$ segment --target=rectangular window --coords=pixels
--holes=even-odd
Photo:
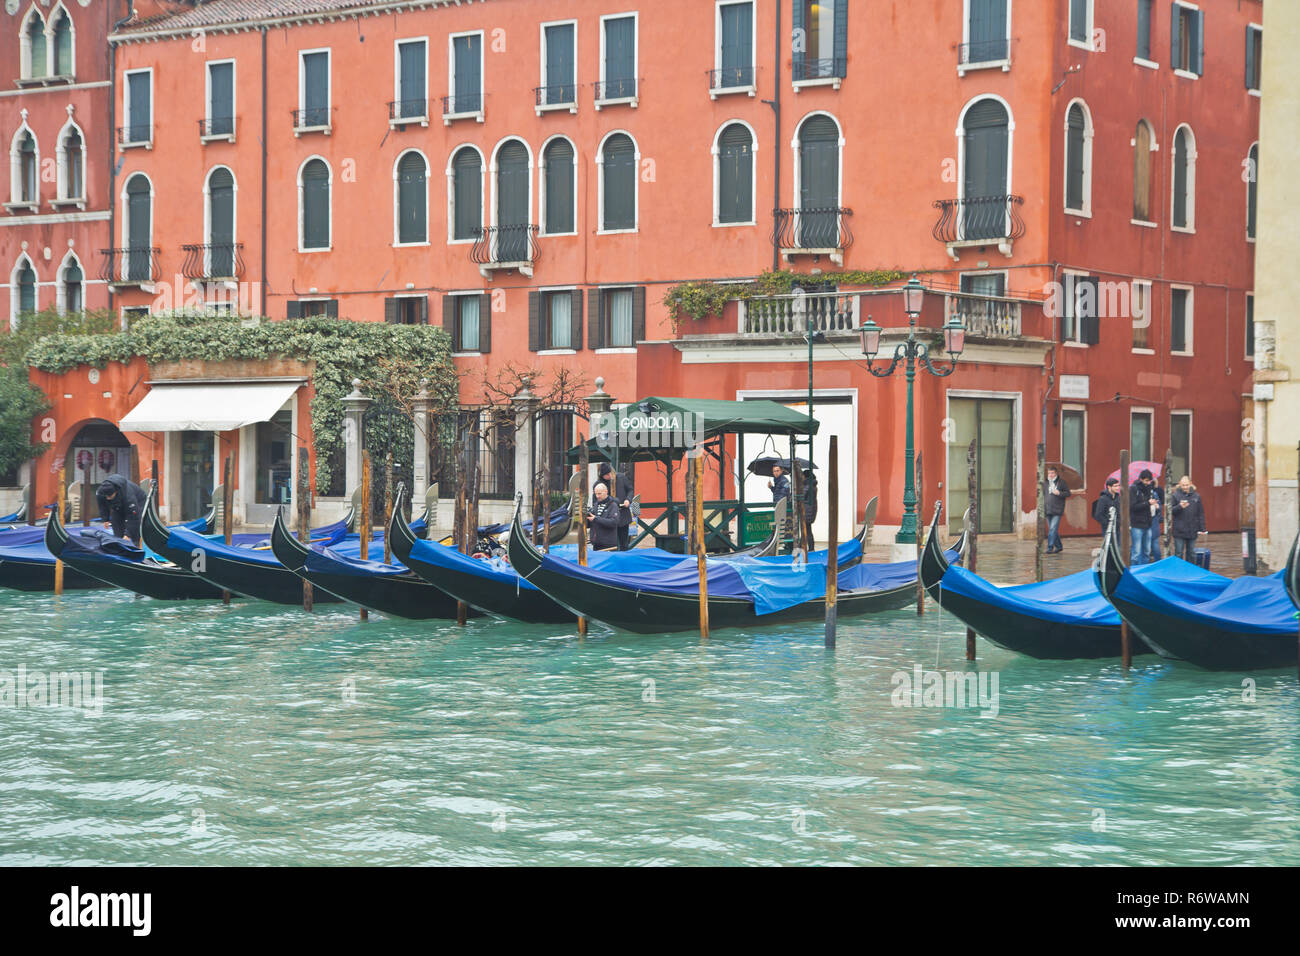
[[[152,92],[151,88],[152,74],[147,70],[126,73],[126,99],[124,143],[146,143],[152,140]]]
[[[718,45],[717,62],[718,70],[712,88],[719,89],[751,87],[755,84],[753,39],[754,5],[748,0],[744,2],[725,2],[718,5]]]
[[[319,317],[338,318],[338,299],[312,299],[310,300],[292,300],[287,303],[286,317],[290,319],[298,318]]]
[[[538,105],[570,105],[576,103],[576,25],[572,23],[549,24],[543,27],[542,64],[542,85],[537,101]]]
[[[1070,0],[1069,19],[1069,39],[1071,43],[1085,45],[1089,45],[1091,34],[1090,25],[1092,0]]]
[[[1191,354],[1193,346],[1192,327],[1193,316],[1192,291],[1184,288],[1173,288],[1171,292],[1170,331],[1170,351],[1174,354]]]
[[[1152,287],[1150,282],[1134,281],[1132,287],[1131,299],[1132,323],[1133,334],[1132,343],[1132,349],[1150,349],[1149,331],[1152,317],[1151,310],[1151,291]]]
[[[1171,64],[1174,69],[1200,76],[1203,72],[1204,42],[1204,13],[1176,2],[1172,4],[1171,19]]]
[[[630,99],[637,96],[637,81],[636,76],[637,56],[636,17],[632,15],[605,18],[602,22],[603,35],[602,88],[598,100]]]
[[[234,134],[234,61],[208,63],[208,128],[205,134],[213,136],[229,136]]]
[[[1151,36],[1151,29],[1154,0],[1137,0],[1137,45],[1136,58],[1150,62],[1152,57]]]
[[[847,71],[847,0],[794,0],[792,42],[793,78],[794,82],[828,78],[843,78]]]
[[[1093,276],[1064,273],[1062,277],[1062,305],[1060,317],[1060,337],[1062,342],[1077,342],[1081,344],[1094,345],[1099,343],[1099,279]]]
[[[1008,60],[1008,0],[969,0],[966,30],[966,46],[959,61],[963,64],[997,63]]]
[[[1262,30],[1262,28],[1251,25],[1246,28],[1246,74],[1245,83],[1248,90],[1257,91],[1261,89]]]
[[[1076,470],[1080,475],[1085,475],[1086,413],[1083,409],[1066,408],[1062,410],[1061,429],[1061,463]]]
[[[606,347],[630,347],[634,345],[634,291],[630,289],[618,289],[607,292],[609,331]]]
[[[395,100],[392,118],[427,118],[427,85],[426,80],[427,46],[425,39],[398,41],[397,46],[398,55]]]
[[[121,322],[124,329],[128,329],[135,324],[136,321],[149,315],[150,311],[148,307],[140,307],[124,307],[122,310]]]
[[[1253,361],[1255,357],[1255,321],[1254,298],[1253,294],[1247,294],[1246,299],[1245,322],[1245,336],[1246,358]]]
[[[567,349],[574,348],[572,337],[573,322],[572,317],[573,295],[570,291],[545,293],[547,325],[547,347],[551,349]]]
[[[385,322],[389,324],[418,325],[423,325],[428,323],[427,304],[427,296],[394,296],[385,300]]]
[[[1152,449],[1152,423],[1153,413],[1148,410],[1136,411],[1131,411],[1130,428],[1130,439],[1129,448],[1131,461],[1150,461]]]
[[[983,273],[979,274],[965,273],[960,276],[959,283],[961,292],[973,295],[1004,297],[1006,293],[1006,273]]]
[[[452,93],[446,112],[450,114],[461,114],[476,113],[482,111],[482,32],[473,34],[452,37],[451,75],[450,82]]]
[[[330,52],[325,50],[302,53],[300,71],[300,113],[297,127],[302,128],[318,128],[330,126]]]
[[[1178,482],[1182,476],[1191,474],[1192,412],[1171,412],[1170,425],[1171,481]]]
[[[455,350],[463,352],[477,352],[480,348],[480,295],[465,295],[455,297],[455,321],[456,325]]]
[[[292,409],[281,409],[268,421],[258,423],[256,427],[256,504],[287,504],[290,500],[292,484]]]

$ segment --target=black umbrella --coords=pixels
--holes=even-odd
[[[772,468],[779,464],[787,474],[791,471],[791,462],[789,458],[761,457],[752,461],[748,466],[748,471],[756,475],[770,477],[772,476]],[[810,467],[816,468],[815,464],[810,465],[807,460],[800,458],[795,458],[801,469],[807,471]]]

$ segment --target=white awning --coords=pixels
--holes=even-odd
[[[270,420],[299,388],[300,382],[244,383],[233,382],[228,384],[212,384],[156,383],[147,394],[118,424],[123,432],[194,431],[227,431]]]

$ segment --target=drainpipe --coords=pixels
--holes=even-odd
[[[116,46],[106,37],[109,55],[110,98],[108,112],[109,123],[108,128],[108,212],[109,248],[112,249],[116,228],[115,220],[116,204],[116,184],[117,172],[115,164],[117,83],[116,66]],[[123,17],[112,24],[108,31],[110,35],[115,32],[131,20],[134,14],[132,0],[125,0],[126,13]],[[111,310],[114,294],[111,282],[108,286],[109,306]],[[110,14],[106,4],[105,13],[105,21],[107,27]],[[110,252],[110,271],[112,267],[112,256]]]
[[[775,7],[773,76],[774,89],[773,99],[762,101],[772,108],[774,113],[775,133],[773,149],[773,166],[774,170],[773,195],[774,225],[772,239],[772,271],[779,271],[781,265],[779,240],[775,221],[776,211],[780,206],[781,162],[782,147],[781,140],[781,82],[782,32],[781,1],[777,0]]]
[[[260,277],[259,309],[262,317],[269,317],[266,300],[267,284],[266,269],[267,255],[266,251],[267,219],[267,165],[268,161],[267,138],[267,29],[264,24],[261,28],[261,56],[262,60],[261,97],[261,188],[260,193],[261,215],[260,240]]]

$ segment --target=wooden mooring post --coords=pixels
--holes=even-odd
[[[384,513],[384,550],[383,561],[387,565],[392,563],[391,536],[386,532],[392,521],[394,492],[393,481],[393,456],[391,451],[386,456],[385,492]]]
[[[60,466],[57,476],[58,485],[56,506],[58,510],[57,514],[60,521],[64,521],[64,511],[66,504],[66,483],[65,466]],[[62,595],[64,582],[64,566],[62,561],[56,559],[54,575],[54,592],[55,596]]]
[[[372,464],[369,449],[363,449],[362,454],[360,515],[356,518],[359,538],[360,557],[363,562],[369,559],[369,548],[372,526]],[[368,620],[368,609],[361,607],[358,619],[364,622]]]
[[[924,536],[923,526],[924,502],[923,462],[922,454],[918,453],[915,462],[916,529],[915,540],[916,549],[917,595],[917,616],[923,616],[925,608],[925,592],[920,575],[920,568]]]
[[[1120,471],[1121,493],[1119,514],[1117,518],[1121,526],[1116,530],[1122,532],[1131,530],[1129,526],[1129,478],[1130,450],[1123,450],[1120,459]],[[1132,659],[1130,630],[1127,621],[1121,621],[1121,665],[1126,671],[1130,668]],[[1125,540],[1129,535],[1120,535],[1121,550],[1127,555],[1131,555],[1131,541],[1125,549]]]
[[[972,439],[968,447],[967,461],[968,469],[968,506],[970,525],[966,548],[965,568],[974,574],[977,569],[977,547],[979,523],[978,468],[978,443],[976,439]],[[976,632],[969,626],[966,630],[966,661],[976,661]]]
[[[579,452],[579,517],[578,562],[580,566],[587,566],[587,550],[588,538],[586,517],[589,504],[589,453],[585,437],[579,434],[578,438]],[[577,623],[579,636],[585,638],[588,630],[588,620],[580,616]],[[549,500],[543,504],[546,515],[547,538],[549,538]]]
[[[228,455],[224,458],[221,509],[222,507],[222,532],[224,545],[230,546],[233,541],[233,519],[232,515],[233,499],[233,476],[232,457]],[[223,589],[222,594],[223,605],[229,605],[231,598],[230,590]]]
[[[1036,524],[1035,573],[1035,580],[1041,582],[1044,578],[1044,541],[1046,517],[1045,512],[1045,485],[1046,481],[1045,458],[1045,446],[1040,442],[1037,446],[1037,501]]]
[[[694,490],[693,506],[691,516],[694,527],[694,534],[699,582],[699,620],[701,641],[708,641],[710,633],[707,576],[706,537],[703,514],[703,477],[704,469],[703,450],[697,447],[695,456],[690,459],[690,469],[688,473]]]
[[[825,608],[825,627],[824,640],[826,648],[835,648],[837,641],[838,566],[837,556],[838,534],[838,436],[832,434],[829,438],[828,465],[828,517],[829,521]]]
[[[83,470],[81,497],[82,526],[87,528],[90,524],[90,501],[92,500],[91,483],[91,462]]]
[[[298,451],[297,513],[299,541],[305,544],[310,543],[310,520],[311,508],[310,497],[309,460],[307,447],[303,446]],[[312,585],[304,578],[303,585],[303,609],[309,613],[313,608],[313,596]]]

